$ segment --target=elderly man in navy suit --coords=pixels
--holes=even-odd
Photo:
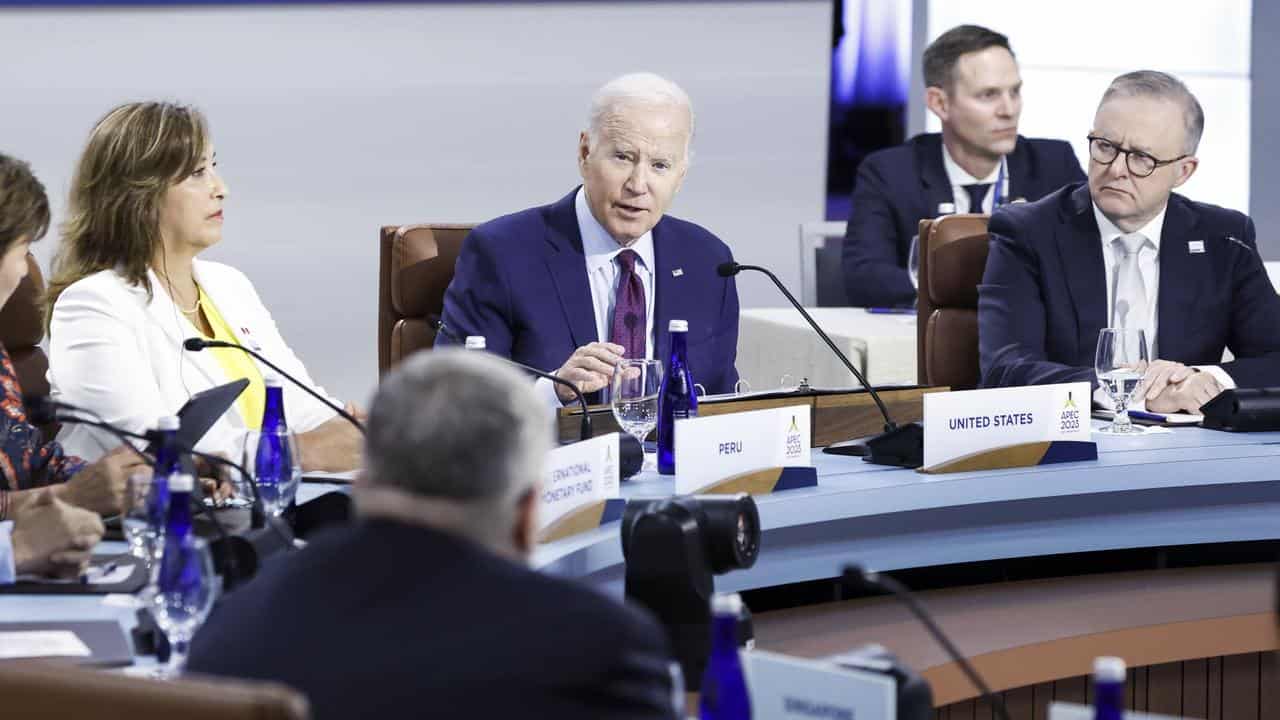
[[[868,155],[858,169],[842,254],[847,299],[852,305],[876,307],[915,306],[917,280],[907,272],[911,244],[921,220],[949,213],[990,213],[994,207],[1017,200],[1036,200],[1066,184],[1085,179],[1069,144],[1061,140],[1029,139],[1016,134],[1022,105],[1022,80],[1007,37],[981,26],[961,25],[942,34],[922,54],[926,105],[941,120],[942,134],[920,134],[904,144]]]
[[[484,335],[488,350],[554,373],[589,393],[605,388],[622,358],[665,358],[668,351],[668,321],[687,319],[689,364],[696,380],[712,393],[731,391],[738,378],[735,366],[738,324],[738,298],[734,279],[718,277],[715,267],[733,259],[729,248],[713,234],[697,225],[665,215],[688,170],[694,115],[688,95],[673,82],[647,72],[622,76],[604,85],[593,98],[587,128],[579,137],[577,159],[583,184],[555,203],[504,216],[476,227],[463,243],[453,279],[445,294],[443,319],[454,340],[467,335]],[[554,386],[561,402],[573,400],[567,388]],[[549,398],[552,384],[540,380]]]
[[[1196,152],[1205,119],[1198,101],[1177,78],[1155,71],[1137,71],[1117,77],[1102,97],[1089,138],[1090,159],[1088,183],[1065,187],[1038,202],[1001,209],[992,217],[990,250],[979,294],[979,327],[982,382],[988,387],[1092,380],[1096,340],[1103,327],[1123,326],[1143,328],[1153,350],[1142,396],[1149,410],[1193,412],[1225,388],[1280,385],[1280,302],[1256,250],[1254,224],[1243,213],[1189,200],[1171,191],[1188,181],[1198,167]],[[1230,349],[1235,359],[1221,363],[1224,348]]]

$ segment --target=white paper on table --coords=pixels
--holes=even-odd
[[[86,657],[91,655],[90,650],[74,632],[66,630],[50,630],[48,631],[22,631],[0,632],[0,659],[29,658],[59,656]]]

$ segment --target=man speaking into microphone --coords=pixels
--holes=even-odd
[[[668,320],[681,318],[689,323],[688,353],[695,379],[711,393],[730,392],[737,380],[735,365],[739,310],[735,281],[717,276],[716,266],[733,259],[729,248],[713,234],[698,225],[664,215],[678,191],[688,169],[694,115],[688,95],[673,82],[647,72],[618,77],[599,89],[592,100],[587,129],[579,135],[577,161],[583,184],[558,202],[501,217],[476,227],[463,243],[453,279],[444,297],[442,344],[470,335],[485,336],[488,350],[527,365],[553,372],[588,394],[608,387],[614,367],[622,358],[666,359]],[[569,389],[541,380],[548,398],[554,392],[562,403],[574,400]]]

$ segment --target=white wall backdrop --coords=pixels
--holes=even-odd
[[[987,0],[971,2],[932,0],[928,3],[927,43],[952,26],[973,22],[1007,34],[1019,61],[1024,83],[1024,106],[1020,127],[1022,135],[1071,140],[1083,166],[1087,161],[1086,137],[1099,99],[1113,77],[1134,69],[1157,69],[1180,77],[1200,100],[1206,115],[1205,131],[1198,153],[1201,163],[1196,174],[1179,192],[1195,199],[1248,212],[1250,165],[1251,34],[1252,4],[1249,0],[1079,0],[1066,4],[1044,0]],[[928,113],[926,127],[933,132],[940,127],[936,117]],[[921,106],[923,93],[917,83],[915,97]]]
[[[611,76],[643,68],[670,76],[689,90],[699,117],[694,163],[672,213],[704,224],[728,242],[740,260],[770,266],[789,284],[799,282],[796,224],[822,218],[832,9],[830,0],[778,0],[746,3],[706,2],[286,6],[161,9],[33,9],[0,11],[4,60],[0,65],[0,150],[28,159],[49,188],[59,220],[74,161],[92,124],[111,106],[127,100],[161,98],[194,103],[210,116],[222,171],[230,186],[223,243],[208,256],[240,267],[253,279],[284,332],[319,381],[339,396],[364,402],[376,381],[377,226],[420,221],[472,222],[559,198],[579,181],[573,156],[591,92]],[[741,279],[743,305],[777,305],[773,289],[754,277]],[[46,268],[56,242],[53,232],[36,250]]]

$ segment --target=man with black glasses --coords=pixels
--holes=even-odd
[[[1116,77],[1102,97],[1089,138],[1088,183],[1068,186],[1034,203],[1002,208],[992,217],[990,250],[979,294],[979,325],[982,384],[991,387],[1095,380],[1093,367],[1097,338],[1101,328],[1121,326],[1144,329],[1152,361],[1142,387],[1146,408],[1160,412],[1194,411],[1225,388],[1280,385],[1280,302],[1256,250],[1254,223],[1243,213],[1189,200],[1172,192],[1193,176],[1199,161],[1195,154],[1205,121],[1200,104],[1181,81],[1162,72],[1139,71]],[[1224,348],[1230,349],[1235,359],[1221,363]]]

